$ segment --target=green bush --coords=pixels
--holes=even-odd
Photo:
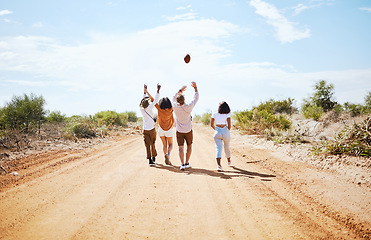
[[[201,122],[201,115],[195,114],[193,118],[193,121],[197,122]]]
[[[343,112],[344,111],[344,107],[340,104],[336,104],[333,109],[333,111],[337,114],[339,114]]]
[[[76,137],[77,138],[90,138],[95,137],[97,136],[96,132],[98,131],[97,128],[96,124],[92,119],[88,117],[77,116],[73,116],[67,119],[67,124],[64,130],[66,139],[67,138],[72,138],[72,136]]]
[[[103,111],[96,113],[93,118],[98,124],[98,125],[102,125],[109,126],[109,127],[114,125],[119,126],[123,126],[127,125],[128,119],[128,114],[124,113],[122,113],[120,114],[114,111]]]
[[[303,114],[305,118],[309,119],[311,118],[317,121],[319,119],[320,119],[324,112],[322,107],[320,107],[316,105],[304,105],[302,108],[302,114]]]
[[[203,114],[202,115],[200,121],[205,125],[210,125],[211,119],[211,115],[213,114],[209,113],[205,113]]]
[[[128,120],[128,122],[137,122],[138,120],[138,116],[137,118],[136,112],[132,111],[127,112],[124,114],[127,114]]]
[[[66,115],[61,113],[60,111],[54,111],[50,113],[49,113],[47,117],[46,118],[48,122],[53,123],[60,123],[65,121],[66,119]]]
[[[14,96],[10,102],[6,103],[5,107],[1,111],[1,124],[2,128],[13,129],[25,130],[27,133],[32,125],[36,125],[40,121],[44,119],[46,110],[44,109],[45,101],[42,96],[37,96],[32,93],[30,95]]]
[[[248,133],[253,134],[263,134],[268,129],[286,130],[290,129],[292,122],[288,119],[286,115],[282,114],[280,115],[276,115],[266,110],[262,110],[260,111],[256,108],[250,111],[248,110],[244,111],[235,113],[235,117],[237,121],[237,126]]]
[[[366,96],[365,97],[365,101],[364,99],[365,103],[365,107],[369,110],[371,111],[371,92],[370,90]]]
[[[6,128],[6,123],[5,114],[2,108],[0,108],[0,130],[5,130]]]
[[[334,85],[332,84],[328,84],[325,80],[321,80],[316,83],[314,88],[315,92],[313,94],[309,99],[305,99],[301,109],[302,114],[307,118],[311,118],[317,120],[324,114],[322,113],[332,110],[337,106],[336,112],[341,111],[341,109],[337,103],[337,102],[333,100],[334,91],[333,93]]]
[[[358,156],[371,157],[371,115],[365,120],[358,124],[354,124],[346,128],[338,134],[334,141],[328,142],[323,142],[320,144],[313,147],[313,153],[318,154],[328,154],[339,155],[344,154],[354,156]]]
[[[278,101],[273,99],[271,99],[265,102],[260,104],[256,109],[258,109],[258,111],[262,111],[264,110],[273,113],[273,114],[278,113],[285,113],[290,115],[298,111],[297,110],[293,105],[294,103],[294,99],[290,98],[287,99]]]
[[[345,111],[350,113],[353,116],[358,116],[366,112],[366,107],[361,105],[362,104],[355,104],[347,102],[345,102],[344,105],[344,109]]]
[[[322,108],[324,112],[326,112],[332,110],[337,103],[333,99],[334,91],[333,93],[334,85],[332,84],[328,84],[325,80],[321,80],[315,84],[315,92],[311,98],[311,102],[315,105]]]

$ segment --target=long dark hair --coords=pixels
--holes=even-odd
[[[161,109],[170,109],[172,108],[172,104],[169,98],[167,97],[163,97],[165,98],[161,98],[159,101],[159,105]]]
[[[230,113],[230,109],[228,104],[224,101],[219,104],[218,113],[222,114],[226,114]]]

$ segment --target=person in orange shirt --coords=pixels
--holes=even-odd
[[[158,113],[158,134],[163,144],[163,150],[165,157],[165,164],[170,165],[171,165],[170,158],[170,154],[173,148],[173,129],[174,121],[172,104],[169,98],[165,97],[161,99],[160,99],[158,103],[155,104],[156,109],[157,107]]]

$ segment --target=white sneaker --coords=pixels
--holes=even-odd
[[[180,170],[184,170],[185,168],[185,164],[183,164],[180,166]]]
[[[218,166],[217,169],[218,172],[223,172],[224,171],[221,166]]]
[[[186,163],[185,166],[186,169],[191,168],[191,165],[188,163]]]

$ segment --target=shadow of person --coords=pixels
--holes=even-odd
[[[229,170],[221,172],[205,169],[192,167],[185,170],[184,171],[180,170],[178,166],[170,165],[168,165],[158,164],[158,162],[156,168],[158,169],[171,171],[172,172],[185,174],[189,175],[193,174],[198,175],[202,175],[224,179],[231,179],[237,177],[239,177],[256,178],[254,177],[265,178],[261,181],[271,181],[267,179],[266,178],[267,178],[277,177],[274,175],[270,175],[254,172],[247,171],[233,166],[232,169],[234,169],[233,171],[229,171]]]
[[[263,173],[252,172],[239,168],[238,168],[234,166],[230,167],[236,171],[227,171],[230,172],[235,173],[248,176],[264,178],[272,178],[276,177],[275,175],[261,174]],[[266,179],[265,181],[267,181]]]
[[[231,179],[231,176],[227,175],[222,172],[213,171],[205,169],[198,168],[194,168],[192,167],[182,171],[182,170],[179,169],[179,166],[171,165],[167,165],[159,164],[157,163],[156,165],[157,169],[167,170],[172,172],[185,174],[189,175],[193,174],[198,175],[205,175],[213,177],[216,177],[224,179]]]

